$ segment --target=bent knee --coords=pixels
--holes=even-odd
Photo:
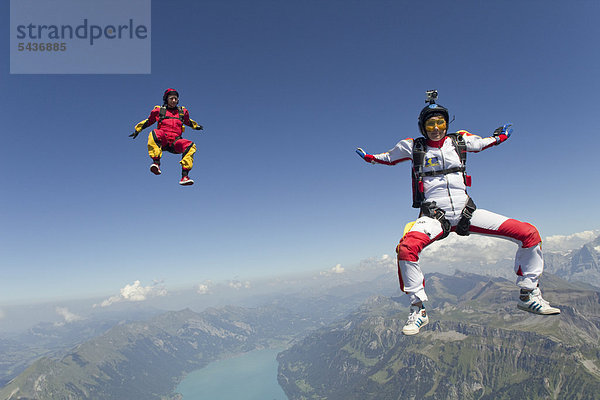
[[[425,246],[431,242],[431,239],[426,234],[419,232],[414,232],[410,231],[401,240],[397,246],[396,251],[398,260],[407,261],[418,261],[420,252],[422,251]]]
[[[411,246],[401,242],[402,243],[399,243],[396,249],[398,261],[418,261],[418,253],[415,248]]]
[[[526,248],[534,247],[541,242],[541,237],[536,227],[531,224],[527,223],[523,223],[525,227],[524,228],[524,235],[522,239],[523,247]]]
[[[500,226],[499,232],[508,237],[512,238],[521,242],[523,248],[529,248],[535,246],[541,242],[541,237],[536,227],[531,224],[512,219],[509,219]]]

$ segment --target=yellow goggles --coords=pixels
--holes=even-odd
[[[441,130],[446,129],[447,125],[445,120],[444,119],[436,120],[431,119],[425,122],[425,129],[428,131],[432,131],[434,130],[436,126]]]

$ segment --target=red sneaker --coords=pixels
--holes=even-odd
[[[193,185],[194,181],[187,176],[185,176],[180,180],[179,184],[184,186]]]
[[[150,170],[153,174],[158,175],[162,174],[161,173],[160,166],[158,164],[154,163],[150,166]]]

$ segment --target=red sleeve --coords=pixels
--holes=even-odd
[[[151,112],[148,118],[146,125],[146,127],[151,125],[155,123],[158,119],[159,116],[160,106],[155,106]]]
[[[183,113],[184,111],[183,119],[183,123],[188,126],[192,127],[192,125],[190,121],[190,118],[188,110],[184,107],[183,108]]]

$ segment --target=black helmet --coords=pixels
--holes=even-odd
[[[438,104],[432,102],[421,110],[418,123],[420,131],[423,136],[427,138],[425,127],[425,122],[431,117],[435,115],[441,115],[445,119],[447,124],[449,123],[449,115],[448,110],[444,107]]]

